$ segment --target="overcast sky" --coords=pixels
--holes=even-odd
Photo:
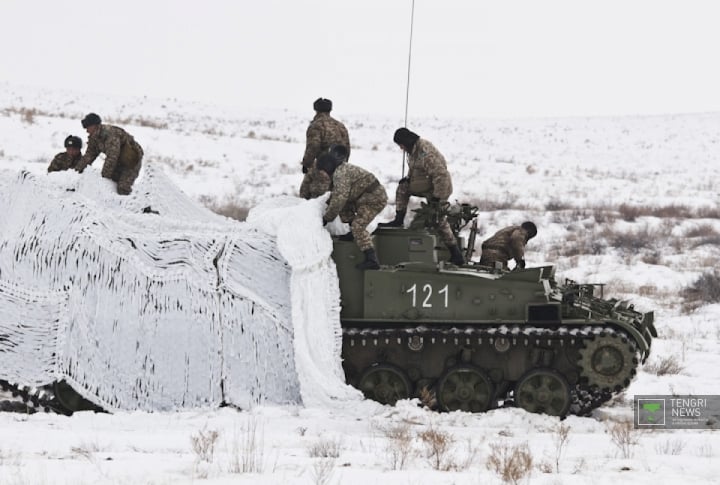
[[[113,94],[176,97],[250,108],[309,110],[315,97],[332,98],[336,112],[404,115],[412,0],[124,0],[120,2],[78,0],[0,0],[0,81]],[[720,46],[720,3],[715,0],[442,0],[416,0],[408,116],[464,116],[489,117],[639,114],[720,111],[720,70],[717,51]]]

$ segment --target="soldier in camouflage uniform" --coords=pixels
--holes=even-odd
[[[367,227],[377,214],[383,210],[387,202],[387,195],[384,188],[373,174],[357,166],[346,163],[348,150],[344,146],[338,145],[331,147],[327,153],[319,157],[317,161],[318,169],[328,174],[331,179],[331,195],[323,219],[324,224],[333,220],[339,215],[342,221],[350,224],[352,237],[365,256],[364,261],[355,266],[359,269],[379,269],[379,262]],[[340,236],[344,240],[352,239]]]
[[[64,144],[66,151],[57,154],[53,159],[47,169],[48,173],[56,171],[62,171],[70,169],[74,169],[81,158],[82,141],[79,137],[70,135],[65,139]]]
[[[86,130],[89,136],[87,149],[85,154],[77,165],[76,170],[80,173],[102,153],[105,153],[105,161],[101,173],[102,177],[110,179],[117,183],[117,194],[126,195],[130,194],[134,182],[138,176],[142,165],[143,151],[141,147],[130,134],[121,128],[115,126],[102,124],[99,115],[90,112],[82,121],[82,125]]]
[[[537,230],[536,226],[533,222],[527,221],[518,226],[511,226],[501,229],[491,237],[482,243],[482,252],[479,264],[486,266],[495,267],[496,262],[501,263],[503,268],[507,268],[509,259],[514,259],[516,263],[516,268],[525,268],[524,251],[527,242],[537,234]]]
[[[331,145],[341,145],[347,147],[349,156],[350,145],[348,132],[344,124],[330,116],[332,108],[332,103],[329,99],[319,98],[312,104],[316,114],[309,126],[306,133],[306,148],[302,162],[302,169],[304,176],[300,189],[300,196],[306,199],[315,198],[330,190],[330,177],[323,171],[317,169],[316,158],[328,150]]]
[[[408,163],[409,169],[408,176],[400,180],[396,192],[396,215],[394,220],[388,223],[380,223],[380,227],[399,227],[403,226],[410,196],[417,196],[424,197],[430,202],[441,204],[446,203],[453,190],[451,177],[444,158],[431,142],[421,138],[413,132],[403,127],[395,131],[394,140],[408,155]],[[457,241],[447,221],[445,217],[438,223],[438,231],[442,240],[449,249],[451,256],[450,262],[459,265],[465,264],[465,260],[458,246]]]

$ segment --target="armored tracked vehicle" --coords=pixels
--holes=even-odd
[[[363,258],[355,243],[335,240],[333,256],[339,276],[342,299],[341,319],[343,332],[342,356],[347,382],[362,391],[367,398],[393,405],[397,400],[418,397],[444,411],[482,412],[499,406],[516,405],[530,412],[561,416],[569,414],[586,415],[629,385],[639,363],[648,357],[652,338],[656,336],[652,313],[639,313],[626,301],[604,298],[603,285],[556,281],[552,265],[511,271],[486,267],[470,262],[460,267],[444,262],[448,256],[433,229],[438,218],[447,215],[456,234],[471,221],[468,261],[476,234],[476,209],[466,205],[442,210],[424,205],[409,228],[380,228],[373,234],[381,270],[361,271],[354,267]]]

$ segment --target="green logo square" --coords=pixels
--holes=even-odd
[[[665,399],[637,399],[637,406],[638,426],[665,426]]]

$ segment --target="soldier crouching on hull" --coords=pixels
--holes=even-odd
[[[82,148],[82,140],[76,136],[70,135],[65,139],[64,144],[66,151],[57,154],[53,159],[47,169],[48,172],[62,171],[75,168],[82,156],[81,150]]]
[[[302,162],[302,169],[304,176],[300,189],[300,196],[306,199],[315,198],[330,190],[330,178],[325,172],[318,169],[316,165],[316,158],[326,152],[333,145],[341,145],[347,148],[349,159],[350,145],[348,132],[344,124],[330,116],[332,109],[332,101],[324,98],[319,98],[314,102],[313,107],[316,113],[306,132],[306,147]]]
[[[504,268],[507,268],[509,259],[514,259],[516,263],[516,268],[525,269],[524,250],[528,241],[537,235],[537,230],[536,226],[533,222],[527,221],[518,226],[510,226],[500,230],[491,237],[482,243],[482,252],[479,264],[486,266],[494,267],[496,262],[500,262]]]
[[[323,219],[324,224],[333,220],[339,215],[342,221],[350,224],[352,237],[365,256],[364,261],[355,266],[359,269],[379,269],[379,262],[367,227],[372,220],[383,210],[387,203],[387,195],[384,188],[373,174],[357,166],[345,162],[348,151],[346,147],[337,145],[331,147],[326,154],[319,156],[316,167],[331,176],[331,195]]]
[[[400,180],[396,192],[396,215],[394,221],[379,224],[379,227],[399,227],[403,225],[409,201],[411,195],[425,197],[428,201],[438,204],[445,204],[453,191],[451,176],[447,168],[446,162],[442,154],[428,141],[421,138],[413,132],[404,127],[396,130],[393,140],[402,150],[408,154],[408,163],[409,169],[408,176]],[[445,216],[438,222],[438,232],[451,254],[450,262],[457,265],[463,265],[465,260]]]
[[[85,154],[75,168],[80,173],[102,153],[105,153],[105,161],[101,173],[102,177],[110,179],[117,183],[117,193],[121,195],[131,194],[133,182],[137,179],[142,165],[143,151],[141,147],[130,134],[121,128],[115,126],[102,124],[99,115],[90,112],[82,121],[82,125],[89,135],[87,149]]]

